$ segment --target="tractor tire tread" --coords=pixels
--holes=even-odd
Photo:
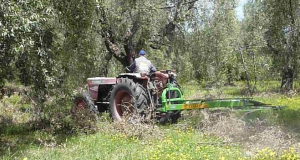
[[[135,83],[132,79],[126,78],[120,78],[116,85],[114,87],[111,93],[110,100],[110,115],[113,119],[114,117],[114,111],[113,113],[114,107],[113,108],[114,102],[114,98],[117,92],[120,90],[124,89],[129,91],[133,98],[134,103],[133,104],[134,108],[137,109],[138,113],[143,114],[144,114],[144,112],[147,108],[150,101],[145,88],[141,85],[137,83]]]

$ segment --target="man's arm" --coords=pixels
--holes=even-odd
[[[131,73],[133,73],[136,67],[136,64],[134,60],[133,62],[129,67]]]
[[[150,72],[155,72],[156,70],[156,68],[151,64],[150,68]]]

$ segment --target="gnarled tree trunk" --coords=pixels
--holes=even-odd
[[[294,73],[294,69],[290,67],[288,67],[284,69],[282,73],[281,89],[284,92],[288,91],[292,89],[293,89],[293,85]]]

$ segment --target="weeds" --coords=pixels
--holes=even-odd
[[[142,139],[146,139],[150,137],[157,136],[161,134],[159,129],[156,124],[156,121],[153,119],[151,119],[151,112],[146,110],[142,113],[147,112],[147,114],[141,114],[141,112],[135,109],[133,111],[132,107],[133,109],[132,103],[123,106],[124,110],[125,110],[122,116],[122,121],[113,121],[110,125],[106,125],[106,127],[103,127],[100,128],[102,132],[120,134],[125,138]],[[110,127],[108,129],[107,126],[108,126]]]
[[[3,159],[168,159],[258,159],[299,159],[299,125],[299,98],[297,94],[283,95],[273,92],[265,92],[264,89],[258,88],[259,93],[254,95],[255,99],[268,103],[288,106],[285,110],[275,111],[262,111],[250,113],[235,112],[228,110],[217,111],[207,110],[182,111],[183,116],[177,124],[161,126],[136,113],[124,116],[124,120],[119,122],[112,121],[108,113],[104,113],[94,121],[85,118],[80,121],[82,128],[69,116],[70,104],[57,100],[53,100],[46,103],[45,112],[50,112],[45,117],[48,121],[40,122],[31,115],[36,112],[30,100],[26,100],[20,95],[14,94],[1,100],[0,105],[1,129],[0,152]],[[184,91],[185,98],[230,97],[241,96],[243,86],[239,84],[235,86],[226,86],[219,89],[207,89],[191,87]]]

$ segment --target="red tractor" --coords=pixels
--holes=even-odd
[[[176,122],[180,116],[180,110],[161,111],[161,108],[165,106],[162,103],[162,99],[168,99],[172,98],[175,99],[183,96],[176,79],[176,75],[172,70],[156,71],[150,75],[148,75],[141,73],[122,73],[115,78],[97,77],[87,79],[88,85],[88,92],[78,95],[75,99],[75,105],[71,111],[76,114],[76,113],[84,111],[86,113],[97,113],[109,111],[110,114],[113,119],[119,121],[123,119],[125,114],[134,112],[144,117],[150,116],[151,118],[155,118],[161,123],[172,122]],[[165,91],[168,87],[174,89]]]

